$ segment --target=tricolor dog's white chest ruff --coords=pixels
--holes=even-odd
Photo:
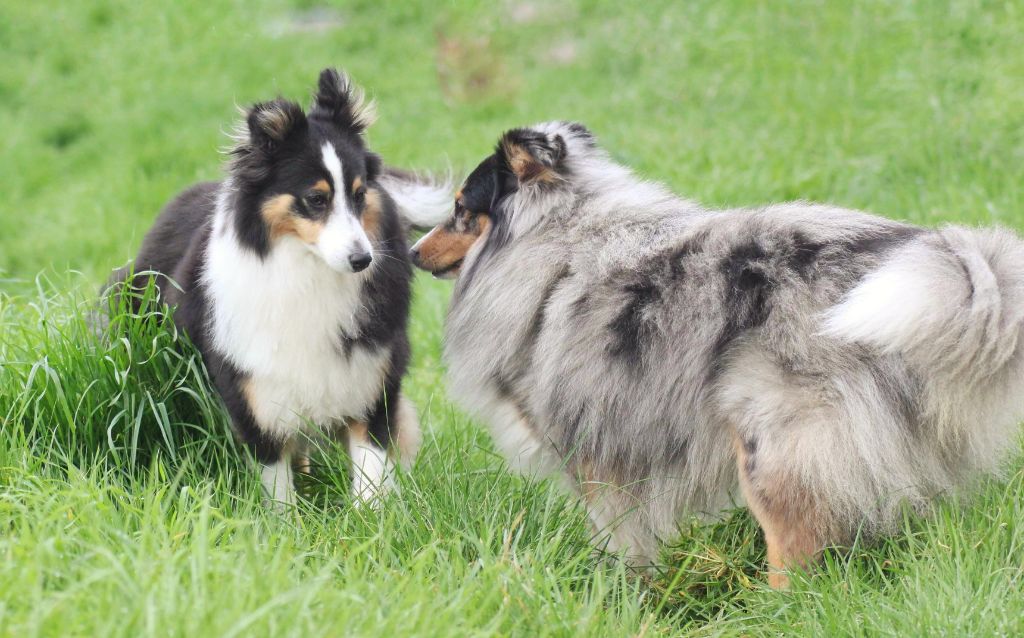
[[[373,406],[382,389],[390,353],[388,348],[367,349],[356,347],[346,354],[342,336],[356,336],[363,278],[362,274],[341,274],[332,270],[299,240],[287,236],[277,241],[263,259],[240,245],[220,205],[205,257],[202,280],[211,300],[209,321],[211,345],[247,376],[246,394],[258,424],[267,431],[284,435],[296,432],[308,422],[323,426],[344,418],[363,418]]]

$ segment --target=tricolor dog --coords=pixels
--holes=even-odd
[[[406,332],[412,275],[405,239],[409,224],[444,217],[451,194],[384,169],[380,158],[368,150],[362,133],[373,119],[372,107],[343,74],[326,68],[308,114],[295,102],[281,99],[256,104],[247,110],[223,181],[194,185],[168,204],[147,235],[134,264],[134,272],[155,271],[173,279],[178,287],[159,281],[162,300],[175,307],[174,318],[199,349],[238,434],[262,465],[262,481],[268,496],[280,505],[294,502],[292,464],[303,465],[306,430],[333,430],[346,435],[353,466],[355,496],[359,502],[374,501],[389,482],[389,469],[395,459],[412,460],[420,439],[417,417],[400,390],[410,351]]]

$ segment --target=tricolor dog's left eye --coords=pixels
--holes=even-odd
[[[361,187],[353,193],[353,201],[360,210],[364,206],[366,197],[366,191],[365,187]]]

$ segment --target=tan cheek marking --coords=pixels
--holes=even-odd
[[[323,223],[303,218],[295,214],[293,209],[294,203],[294,197],[290,195],[280,195],[265,202],[261,208],[261,213],[268,226],[271,239],[277,239],[286,235],[294,235],[306,243],[313,244],[317,242],[323,229]]]
[[[489,228],[490,224],[490,220],[489,215],[483,214],[477,215],[477,226],[478,230],[476,236],[480,237],[486,234]]]
[[[294,234],[298,236],[302,241],[308,244],[314,244],[318,242],[324,227],[324,223],[296,216],[294,219]]]
[[[293,233],[292,227],[293,209],[295,201],[293,196],[285,194],[271,198],[261,205],[261,214],[269,229],[271,238],[275,238],[283,234]]]
[[[418,245],[419,257],[419,265],[423,268],[433,271],[440,270],[446,265],[442,260],[447,248],[455,234],[445,231],[442,227],[438,226],[425,236]]]
[[[477,228],[475,233],[454,233],[445,231],[440,227],[436,228],[420,247],[420,262],[426,267],[432,270],[438,270],[449,266],[465,256],[476,241],[488,231],[490,223],[488,215],[477,215]]]
[[[382,203],[380,197],[380,193],[375,189],[367,189],[365,197],[365,206],[360,219],[361,224],[368,235],[374,238],[379,238],[380,216],[382,212]]]

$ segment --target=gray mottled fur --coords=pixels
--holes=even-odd
[[[556,476],[585,499],[596,528],[609,534],[610,547],[643,560],[655,557],[658,540],[671,535],[683,515],[715,513],[737,500],[737,445],[747,453],[746,468],[758,493],[812,504],[814,529],[823,542],[846,543],[859,529],[874,535],[892,530],[903,504],[922,510],[937,495],[962,490],[980,473],[998,471],[1017,436],[1022,407],[1021,327],[1024,320],[1024,245],[1009,231],[948,227],[929,231],[852,210],[800,202],[750,209],[713,211],[677,197],[612,162],[580,126],[548,122],[533,129],[565,141],[567,151],[554,184],[525,185],[503,202],[505,240],[497,247],[480,240],[468,253],[449,313],[445,348],[452,392],[461,403],[487,423],[512,464],[528,473]]]

